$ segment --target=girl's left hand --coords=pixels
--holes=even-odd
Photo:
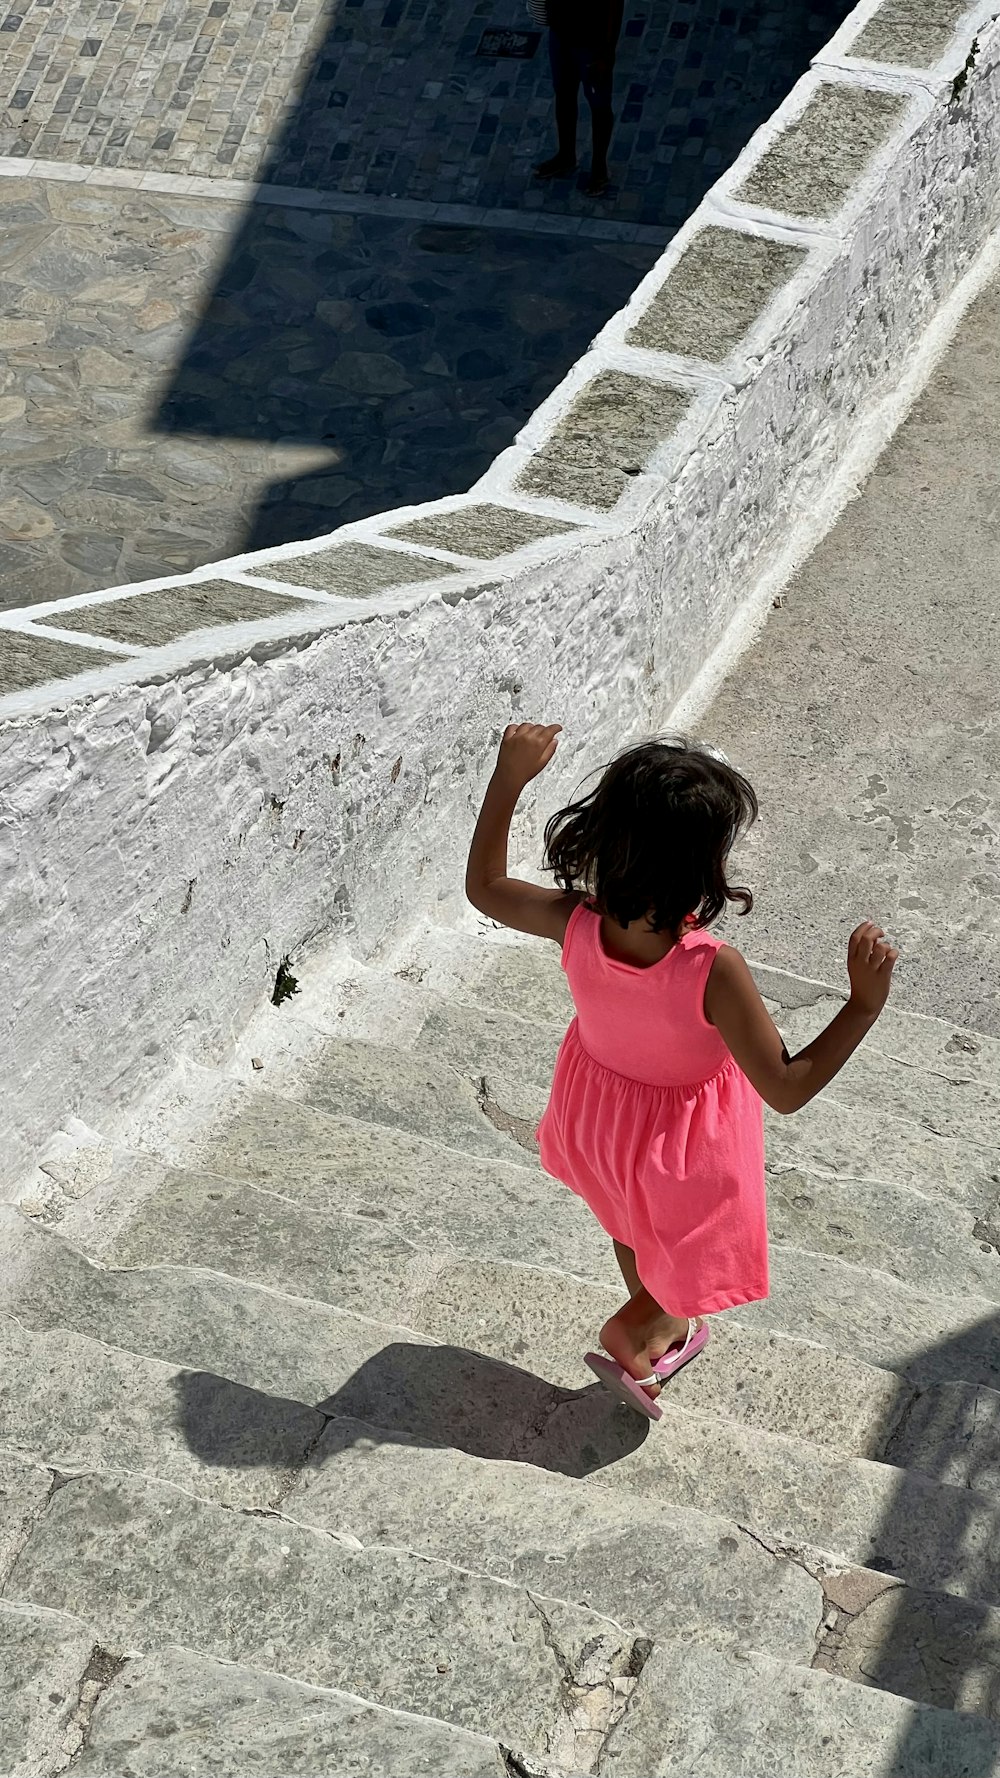
[[[498,755],[496,772],[510,783],[522,787],[541,772],[553,757],[557,746],[557,737],[563,728],[561,724],[544,725],[528,723],[510,725],[505,729]]]

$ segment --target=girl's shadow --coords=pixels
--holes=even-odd
[[[204,1372],[182,1372],[175,1380],[179,1422],[188,1446],[205,1464],[237,1467],[287,1463],[291,1448],[302,1448],[307,1422],[317,1428],[317,1415],[353,1423],[348,1438],[386,1439],[454,1448],[488,1460],[517,1460],[578,1478],[617,1462],[641,1445],[650,1427],[638,1416],[623,1408],[599,1385],[568,1391],[529,1372],[466,1349],[398,1341],[388,1345],[361,1365],[336,1391],[311,1408]]]
[[[535,1374],[464,1348],[393,1342],[357,1370],[344,1386],[319,1405],[322,1412],[385,1428],[397,1441],[408,1436],[419,1442],[454,1447],[476,1457],[495,1460],[521,1460],[568,1475],[581,1476],[613,1464],[641,1444],[650,1427],[639,1416],[624,1409],[599,1385],[570,1390],[553,1385]]]

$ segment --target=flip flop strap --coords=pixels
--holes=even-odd
[[[659,1363],[669,1359],[670,1366],[675,1368],[686,1352],[697,1330],[694,1318],[689,1318],[687,1334],[681,1346],[672,1353],[664,1354]],[[651,1378],[642,1380],[640,1385],[662,1383],[664,1379],[663,1374],[654,1374]]]

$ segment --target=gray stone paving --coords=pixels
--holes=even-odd
[[[0,606],[9,608],[190,569],[241,550],[313,536],[383,508],[462,491],[489,466],[608,314],[624,303],[659,249],[350,216],[11,178],[0,182],[0,414],[5,429],[0,479]],[[192,337],[190,321],[205,304],[214,282],[214,295]]]

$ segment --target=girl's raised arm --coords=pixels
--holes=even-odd
[[[716,1026],[733,1056],[764,1102],[778,1113],[789,1114],[803,1107],[835,1077],[876,1021],[887,999],[898,951],[886,942],[883,931],[871,922],[863,922],[851,936],[847,954],[851,996],[822,1033],[795,1056],[790,1058],[742,955],[726,945],[717,954],[706,987],[704,1006],[707,1018]]]
[[[468,900],[485,916],[514,929],[562,943],[569,918],[581,894],[546,888],[507,875],[509,828],[517,802],[526,784],[543,770],[555,753],[560,725],[525,724],[509,725],[504,732],[497,761],[474,832],[467,865],[465,887]]]

